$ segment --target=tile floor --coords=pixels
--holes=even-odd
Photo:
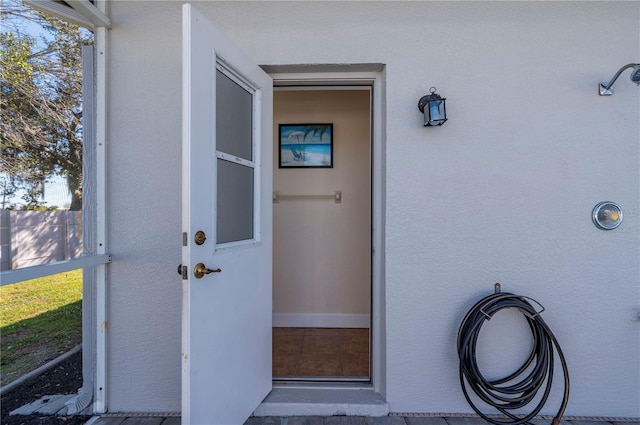
[[[369,378],[369,329],[321,328],[277,328],[273,327],[273,373],[274,379],[291,377],[295,378],[306,377]]]

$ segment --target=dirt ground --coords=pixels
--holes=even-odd
[[[43,396],[59,394],[75,394],[82,385],[82,353],[79,352],[46,372],[20,385],[11,391],[2,395],[0,402],[0,424],[5,425],[81,425],[90,419],[90,416],[52,416],[32,415],[24,416],[20,415],[9,416],[10,412]]]

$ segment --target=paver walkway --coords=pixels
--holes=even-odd
[[[491,425],[479,417],[446,416],[442,417],[410,416],[391,415],[379,417],[349,416],[331,416],[251,417],[243,425]],[[180,425],[181,418],[176,414],[172,416],[146,416],[138,414],[107,414],[102,416],[94,416],[84,425]],[[11,412],[10,415],[26,415],[30,414],[53,415],[66,415],[66,409],[65,403],[73,395],[55,395],[44,397]],[[561,421],[560,425],[640,425],[640,420],[618,420],[611,418],[587,420],[583,418],[578,419],[568,418],[570,419]],[[537,419],[530,421],[531,425],[551,425],[551,419]]]
[[[243,425],[490,425],[481,418],[457,417],[424,417],[402,416],[368,417],[354,416],[300,416],[296,417],[251,417]],[[180,417],[148,417],[104,416],[92,418],[86,425],[180,425]],[[615,421],[593,420],[563,420],[559,425],[640,425],[640,421]],[[550,425],[550,420],[537,419],[532,421],[532,425]]]

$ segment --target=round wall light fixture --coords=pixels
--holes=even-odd
[[[612,230],[618,227],[622,223],[623,217],[623,213],[620,207],[615,202],[605,201],[597,204],[593,209],[592,216],[593,223],[600,229],[605,230]]]

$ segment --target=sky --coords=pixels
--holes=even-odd
[[[51,178],[51,182],[45,182],[44,191],[44,198],[46,206],[57,206],[61,208],[69,208],[71,201],[71,197],[64,177],[60,176],[55,176]]]
[[[56,206],[60,208],[69,208],[71,201],[71,196],[67,188],[67,185],[64,177],[60,176],[53,176],[44,184],[44,205],[48,207]],[[24,205],[25,201],[21,197],[24,192],[20,191],[7,201],[7,206],[14,204],[18,206]]]

